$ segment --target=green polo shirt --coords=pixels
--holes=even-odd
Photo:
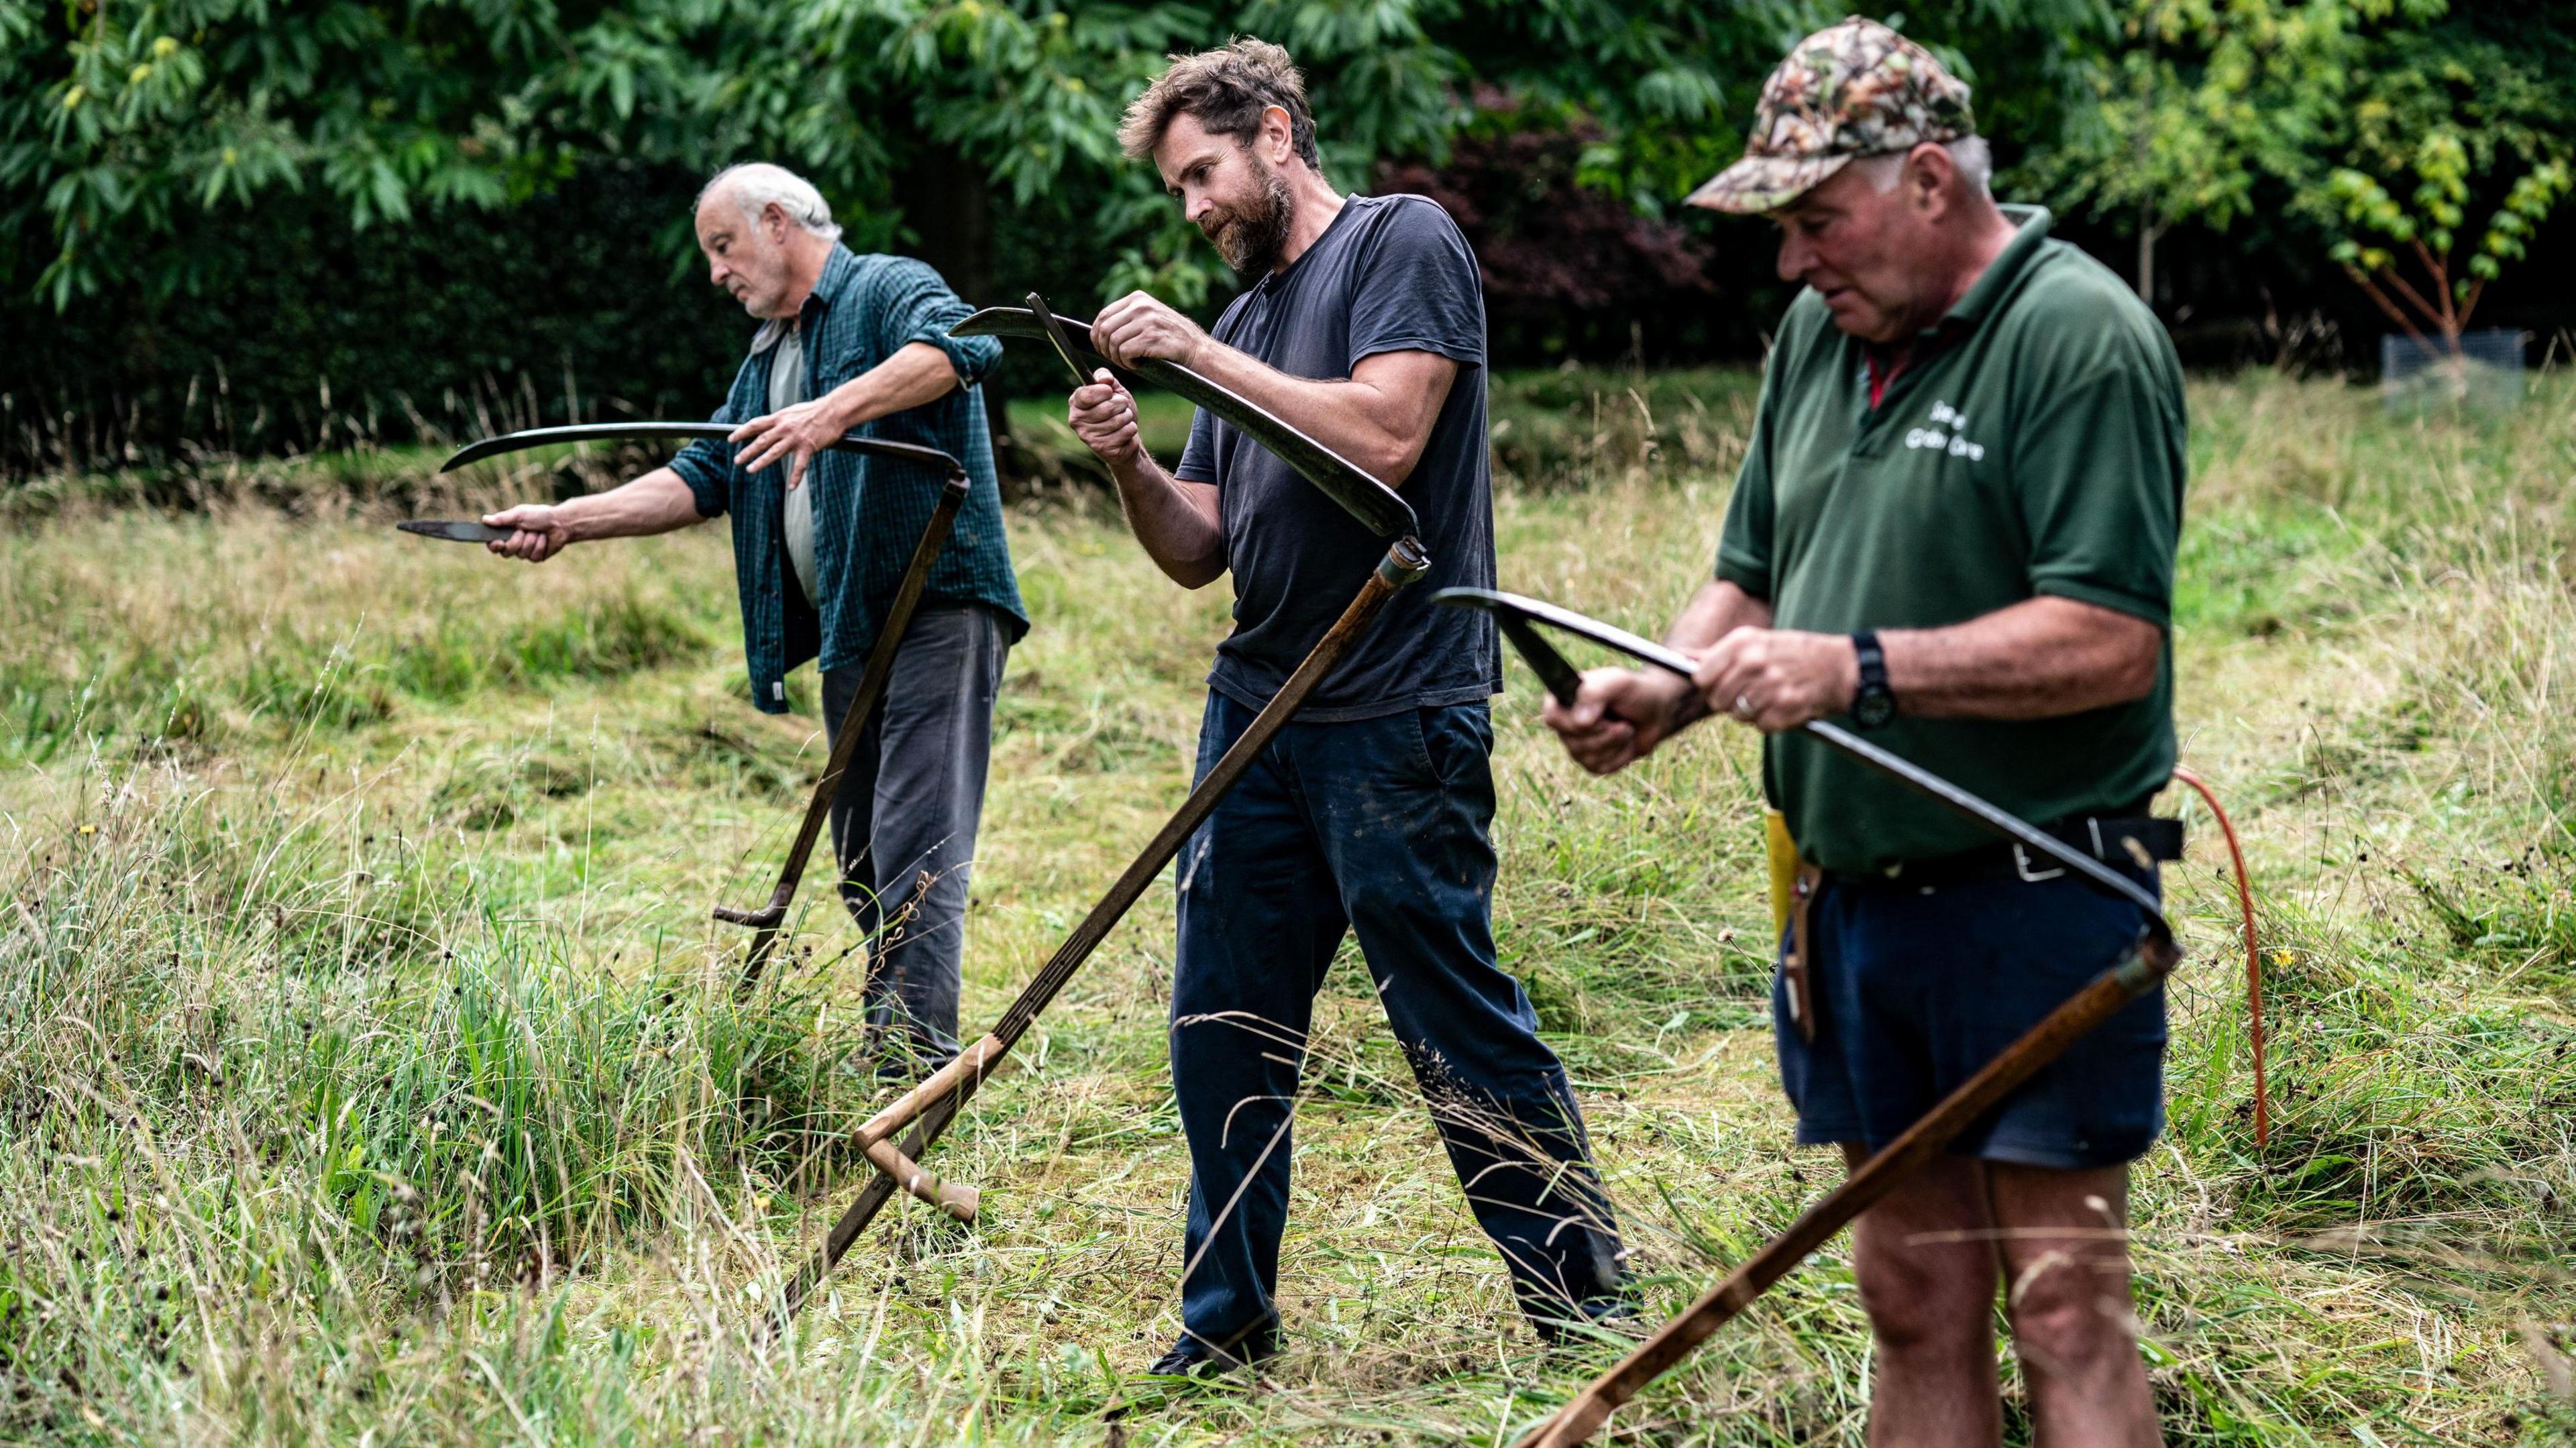
[[[2167,625],[2186,470],[2185,409],[2179,364],[2163,328],[2116,275],[2049,233],[2046,210],[2005,207],[2020,232],[1965,296],[1913,349],[1874,407],[1865,344],[1839,331],[1812,290],[1791,305],[1768,363],[1755,425],[1722,533],[1715,575],[1771,603],[1777,627],[1837,633],[1959,624],[2041,594],[2068,597]],[[1918,718],[1902,714],[1872,739],[2033,822],[2124,808],[2164,785],[2175,759],[2169,634],[2152,693],[2130,703],[2032,722]],[[1790,733],[1766,741],[1765,787],[1809,859],[1829,869],[1860,872],[1977,847],[1993,836],[1813,739]]]

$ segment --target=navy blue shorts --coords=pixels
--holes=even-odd
[[[1811,982],[1818,1014],[1815,1042],[1802,1042],[1788,1017],[1784,984],[1775,980],[1773,1014],[1783,1088],[1798,1112],[1800,1144],[1858,1142],[1873,1150],[1887,1144],[2031,1026],[2114,963],[2136,938],[2146,920],[2140,907],[2068,878],[2029,883],[2009,875],[1934,888],[1828,876],[1810,907]],[[1958,1137],[1949,1150],[1977,1158],[2064,1169],[2114,1165],[2142,1156],[2163,1128],[2162,1059],[2166,1036],[2162,988],[2124,1006]],[[2114,865],[2154,889],[2156,876]]]

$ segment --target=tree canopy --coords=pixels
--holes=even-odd
[[[739,159],[775,159],[814,178],[859,246],[913,250],[978,302],[1040,285],[1074,308],[1140,285],[1194,309],[1222,299],[1231,278],[1144,167],[1116,154],[1116,117],[1168,55],[1254,34],[1287,45],[1307,71],[1329,172],[1346,189],[1428,191],[1461,215],[1486,260],[1499,347],[1514,355],[1614,350],[1646,324],[1687,355],[1752,348],[1783,300],[1750,227],[1677,210],[1677,199],[1739,151],[1761,80],[1795,38],[1843,14],[1833,0],[1253,0],[1229,7],[1157,0],[167,0],[0,0],[0,317],[45,344],[0,361],[0,399],[45,397],[48,410],[168,414],[257,344],[267,384],[312,396],[352,372],[400,375],[415,394],[525,389],[526,374],[603,373],[629,398],[685,395],[734,342],[655,343],[676,371],[635,371],[636,346],[608,339],[653,308],[595,284],[577,317],[494,277],[449,276],[446,257],[583,257],[633,272],[632,252],[522,229],[643,217],[652,266],[693,265],[684,201],[696,178]],[[2565,196],[2576,117],[2576,25],[2534,0],[1943,0],[1888,17],[1961,70],[2014,191],[2068,207],[2094,243],[2130,234],[2149,293],[2155,240],[2177,227],[2304,268],[2332,258],[2406,325],[2455,328]],[[365,362],[344,334],[385,330],[391,303],[250,287],[275,253],[429,268],[339,281],[434,291],[453,344]],[[523,317],[557,357],[488,341],[488,315]],[[285,393],[243,407],[310,441]],[[385,393],[367,404],[397,416],[416,399]],[[575,183],[606,175],[633,196]]]
[[[1119,285],[1152,281],[1194,300],[1211,280],[1207,255],[1159,197],[1152,176],[1115,154],[1116,115],[1169,54],[1252,33],[1286,44],[1308,71],[1330,164],[1341,177],[1364,180],[1381,157],[1442,159],[1452,139],[1499,103],[1523,118],[1585,126],[1579,183],[1654,216],[1738,149],[1755,87],[1789,42],[1839,10],[1813,0],[1748,0],[1722,7],[1681,0],[1256,0],[1226,12],[1157,0],[645,0],[629,5],[519,0],[0,0],[0,181],[11,224],[48,228],[56,248],[32,285],[59,306],[124,280],[166,291],[201,284],[182,241],[191,215],[281,190],[327,190],[360,230],[438,207],[504,208],[559,180],[587,157],[621,157],[708,169],[751,154],[781,159],[881,224],[937,199],[895,194],[906,168],[931,151],[1024,210],[1055,207],[1116,241]],[[2102,24],[2102,0],[1965,4],[1951,40],[2066,34]],[[2066,83],[2057,66],[2035,88]]]

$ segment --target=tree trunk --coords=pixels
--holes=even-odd
[[[2155,248],[2163,227],[2156,222],[2152,205],[2142,205],[2138,233],[2136,289],[2140,299],[2152,309],[2155,297]]]
[[[993,262],[992,195],[984,173],[948,144],[925,140],[899,180],[898,199],[918,240],[916,255],[937,270],[959,296],[975,307],[1014,304],[1017,299],[996,295]],[[1008,422],[1008,395],[997,372],[981,384],[996,465],[1007,485],[1023,472]]]

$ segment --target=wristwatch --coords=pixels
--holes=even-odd
[[[1857,656],[1859,681],[1850,712],[1856,725],[1863,730],[1874,730],[1888,724],[1896,714],[1896,702],[1890,689],[1883,651],[1875,631],[1861,631],[1850,636]]]

